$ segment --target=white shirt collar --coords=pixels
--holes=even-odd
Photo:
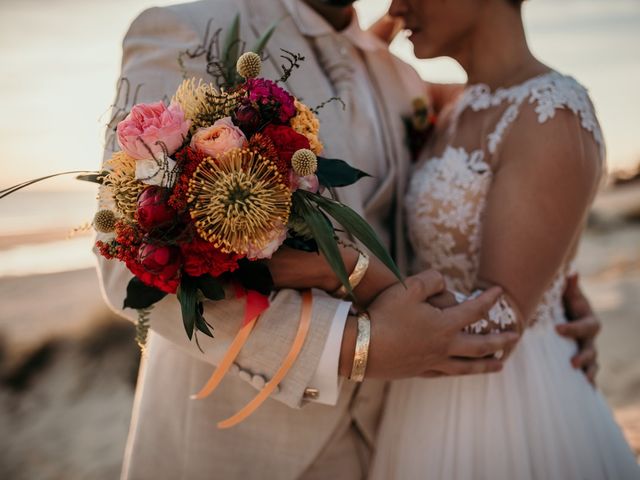
[[[312,37],[336,33],[332,26],[320,15],[302,0],[282,0],[282,2],[303,35]],[[387,45],[374,35],[361,29],[357,14],[354,9],[353,16],[349,25],[343,30],[337,33],[342,36],[358,49],[365,51],[374,51],[380,49],[387,49]]]

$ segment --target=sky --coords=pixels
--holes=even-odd
[[[102,138],[119,71],[122,38],[130,22],[141,11],[149,6],[176,3],[170,0],[0,0],[0,164],[0,188],[31,178],[59,171],[98,168],[101,157]],[[607,142],[610,167],[614,169],[630,167],[640,162],[640,0],[530,0],[525,2],[524,13],[528,36],[534,53],[545,62],[564,73],[571,74],[589,89],[597,109]],[[392,45],[393,52],[414,64],[423,77],[432,81],[465,81],[464,73],[453,61],[444,59],[417,62],[407,39],[401,38]],[[356,4],[362,24],[367,25],[386,10],[389,0],[361,0]],[[82,189],[82,183],[67,179],[48,183],[40,188],[49,189]]]

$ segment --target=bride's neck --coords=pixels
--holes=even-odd
[[[545,66],[535,59],[528,46],[520,12],[505,2],[504,10],[490,18],[482,19],[464,42],[458,52],[454,57],[466,71],[469,84],[483,83],[494,89],[500,87],[517,84],[546,70]]]

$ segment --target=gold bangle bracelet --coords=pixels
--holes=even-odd
[[[367,365],[370,341],[370,332],[371,328],[369,315],[365,312],[359,314],[357,318],[358,324],[358,331],[352,370],[349,379],[355,382],[362,382],[364,379]]]
[[[351,286],[352,291],[358,286],[366,274],[367,270],[369,266],[369,257],[366,253],[360,252],[354,269],[348,279],[349,283]],[[349,294],[347,288],[342,284],[338,289],[333,292],[333,296],[340,298],[346,298]]]

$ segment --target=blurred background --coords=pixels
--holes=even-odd
[[[139,359],[131,325],[112,316],[102,303],[90,251],[92,236],[87,226],[94,212],[96,188],[68,177],[36,186],[0,201],[0,478],[117,478],[120,469]],[[596,201],[578,260],[585,290],[605,324],[599,340],[601,371],[598,380],[636,452],[640,451],[640,165],[640,0],[535,0],[524,3],[525,20],[533,50],[545,63],[574,76],[590,89],[608,144],[609,180]],[[0,102],[3,106],[0,116],[0,189],[30,178],[67,170],[91,170],[99,167],[104,129],[119,73],[121,40],[131,20],[146,7],[174,3],[169,0],[0,0]],[[464,82],[466,77],[457,65],[449,60],[415,61],[409,41],[399,37],[392,46],[395,53],[415,65],[426,80]],[[355,5],[365,27],[386,11],[389,0],[361,0]]]

